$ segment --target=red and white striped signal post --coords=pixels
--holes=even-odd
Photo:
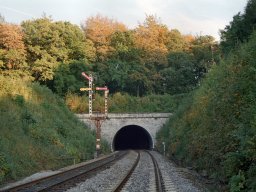
[[[105,114],[105,117],[109,116],[108,115],[108,96],[109,90],[106,86],[104,87],[96,87],[96,90],[100,91],[104,91],[104,96],[105,100],[104,98],[105,102],[105,112],[104,110]]]
[[[94,91],[93,84],[93,78],[91,74],[89,76],[87,75],[83,72],[82,75],[83,76],[89,81],[89,87],[87,88],[80,88],[80,91],[89,91],[89,115],[91,120],[93,120],[96,127],[96,157],[98,157],[100,153],[101,145],[101,126],[104,120],[107,118],[108,114],[108,102],[107,104],[109,90],[106,86],[104,87],[96,87]],[[104,113],[103,114],[98,112],[94,113],[93,112],[93,92],[96,91],[104,91],[105,109]]]
[[[93,86],[92,87],[93,83],[93,78],[91,74],[89,76],[87,75],[83,72],[82,71],[82,76],[83,76],[88,80],[89,84],[89,88],[80,88],[80,91],[89,91],[89,115],[91,118],[92,114],[92,100],[93,88],[92,90]]]

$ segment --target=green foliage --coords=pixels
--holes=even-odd
[[[255,191],[255,167],[256,153],[255,148],[256,144],[255,140],[256,130],[255,122],[256,112],[256,83],[256,71],[255,67],[256,51],[256,33],[253,33],[249,41],[231,54],[226,60],[222,61],[221,65],[213,67],[199,88],[181,103],[175,114],[171,117],[169,122],[158,134],[158,146],[161,150],[161,142],[165,141],[167,144],[168,155],[172,155],[198,170],[206,170],[209,176],[217,180],[227,184],[229,182],[231,191]]]
[[[4,179],[6,176],[7,175],[10,173],[10,168],[6,159],[5,155],[0,153],[0,181],[4,180]],[[0,139],[0,146],[1,148],[3,144],[2,143]]]
[[[204,36],[200,36],[195,39],[192,43],[192,51],[194,58],[195,67],[194,68],[196,76],[196,79],[199,80],[203,78],[212,67],[215,64],[219,63],[219,56],[218,45],[217,43],[212,36],[206,35]]]
[[[256,164],[254,163],[255,164],[251,164],[251,166],[250,166],[248,171],[247,174],[246,179],[247,177],[248,188],[252,190],[252,191],[256,189],[256,182],[255,184],[256,176]]]
[[[171,52],[181,52],[185,50],[186,49],[188,49],[186,43],[186,41],[180,32],[176,29],[172,29],[168,34],[167,40],[167,44],[166,45],[170,53]]]
[[[255,31],[256,21],[256,16],[255,12],[256,8],[256,0],[248,0],[248,1],[243,14],[239,13],[235,15],[229,25],[226,26],[224,30],[221,30],[221,48],[224,53],[228,53],[232,50],[239,46],[239,44],[248,41],[249,38],[251,34]]]
[[[100,86],[107,85],[111,91],[111,92],[115,93],[116,92],[126,92],[132,95],[142,96],[149,92],[149,90],[152,90],[152,83],[147,77],[149,73],[149,70],[144,66],[137,62],[129,62],[118,60],[110,60],[110,61],[102,63],[96,63],[93,71],[96,71],[95,75],[96,84]]]
[[[25,101],[23,96],[21,95],[16,95],[13,99],[17,105],[22,106],[24,105]]]
[[[79,27],[68,22],[54,22],[49,18],[46,17],[38,19],[25,21],[21,24],[25,35],[24,41],[28,51],[27,55],[27,59],[31,70],[35,79],[39,81],[44,82],[48,80],[52,80],[54,75],[54,70],[58,67],[60,63],[68,63],[74,60],[93,61],[95,56],[95,51],[92,44],[89,40],[86,40],[84,35],[82,31]]]
[[[177,52],[169,54],[168,61],[169,63],[169,67],[159,72],[163,78],[162,82],[164,90],[163,91],[168,93],[171,94],[177,94],[191,91],[195,87],[197,83],[195,69],[195,63],[193,60],[193,56],[187,53],[181,52]]]
[[[59,65],[59,66],[55,71],[54,78],[51,86],[54,92],[61,96],[65,96],[68,92],[76,93],[80,93],[80,88],[88,86],[84,84],[87,83],[83,76],[82,78],[81,72],[87,71],[90,70],[91,66],[81,61],[74,61],[68,64],[63,63]]]
[[[238,175],[232,176],[232,178],[230,180],[230,191],[233,192],[239,192],[243,190],[245,185],[245,178],[244,174],[240,171],[239,171]]]
[[[167,94],[163,95],[150,95],[142,97],[137,97],[131,96],[126,93],[123,94],[118,92],[110,96],[108,101],[109,105],[109,112],[116,113],[127,113],[146,112],[144,113],[153,112],[172,112],[176,110],[180,101],[184,96],[183,94],[171,96]],[[87,94],[81,97],[75,94],[71,94],[69,93],[66,98],[66,103],[70,110],[76,113],[88,113],[88,98]],[[95,98],[94,103],[93,110],[103,111],[104,103],[103,97],[97,94]]]
[[[113,55],[112,56],[112,57],[122,61],[133,61],[139,57],[139,50],[135,48],[135,39],[134,34],[132,31],[128,31],[120,32],[122,31],[118,31],[113,34],[112,34],[110,38],[111,40],[110,44],[115,50]]]
[[[8,77],[0,77],[0,139],[0,184],[11,179],[17,179],[28,175],[43,169],[55,169],[73,163],[71,160],[75,158],[77,162],[87,159],[93,158],[95,147],[95,135],[81,123],[77,119],[68,109],[62,100],[55,95],[47,88],[43,87],[36,83],[31,83],[28,81],[22,81]],[[105,145],[103,149],[110,150]]]

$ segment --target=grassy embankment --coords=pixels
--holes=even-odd
[[[73,163],[74,158],[78,162],[84,159],[88,159],[93,158],[95,142],[95,135],[76,119],[76,118],[69,110],[61,99],[55,95],[48,89],[37,84],[5,77],[0,77],[0,185],[9,180],[15,180],[40,170],[45,170],[52,169]]]
[[[161,144],[164,140],[167,145],[168,156],[173,156],[185,164],[205,173],[210,177],[228,186],[226,190],[234,191],[256,191],[256,63],[256,33],[254,33],[249,42],[245,44],[229,55],[229,57],[218,66],[215,66],[210,72],[198,90],[197,90],[184,100],[175,114],[170,118],[169,122],[158,134],[159,148],[162,148]]]

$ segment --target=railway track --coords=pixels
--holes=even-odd
[[[165,191],[162,179],[161,172],[158,166],[158,164],[156,160],[152,154],[148,151],[137,151],[138,155],[136,160],[131,168],[123,178],[123,179],[120,180],[118,184],[112,191],[115,192],[120,192],[128,182],[131,178],[134,173],[134,171],[137,167],[140,160],[141,154],[146,152],[150,157],[153,163],[154,169],[153,167],[154,172],[155,180],[154,178],[155,183],[153,185],[157,187],[154,189],[153,189],[154,191],[163,192]],[[143,163],[145,163],[144,161]]]
[[[77,183],[84,181],[91,174],[95,174],[95,170],[96,171],[105,167],[105,168],[109,166],[114,162],[128,154],[128,151],[122,151],[115,153],[106,157],[107,158],[101,158],[97,160],[87,164],[80,166],[74,168],[69,170],[65,171],[46,177],[39,179],[13,187],[6,189],[0,190],[0,192],[17,192],[15,191],[22,192],[29,192],[50,191],[63,191],[73,186]]]
[[[182,178],[180,172],[168,162],[165,161],[158,152],[141,150],[139,151],[125,151],[117,152],[104,158],[81,164],[76,167],[60,173],[11,188],[3,190],[0,189],[0,192],[13,191],[31,192],[38,191],[62,191],[73,192],[96,191],[112,192],[127,191],[167,192],[188,191],[200,192],[201,190],[193,186],[189,180]]]

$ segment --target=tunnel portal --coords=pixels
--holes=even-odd
[[[151,135],[149,134],[147,130],[142,127],[135,125],[129,125],[120,129],[115,135],[113,141],[113,149],[114,151],[118,150],[137,149],[144,149],[151,150],[153,147],[153,143]]]

